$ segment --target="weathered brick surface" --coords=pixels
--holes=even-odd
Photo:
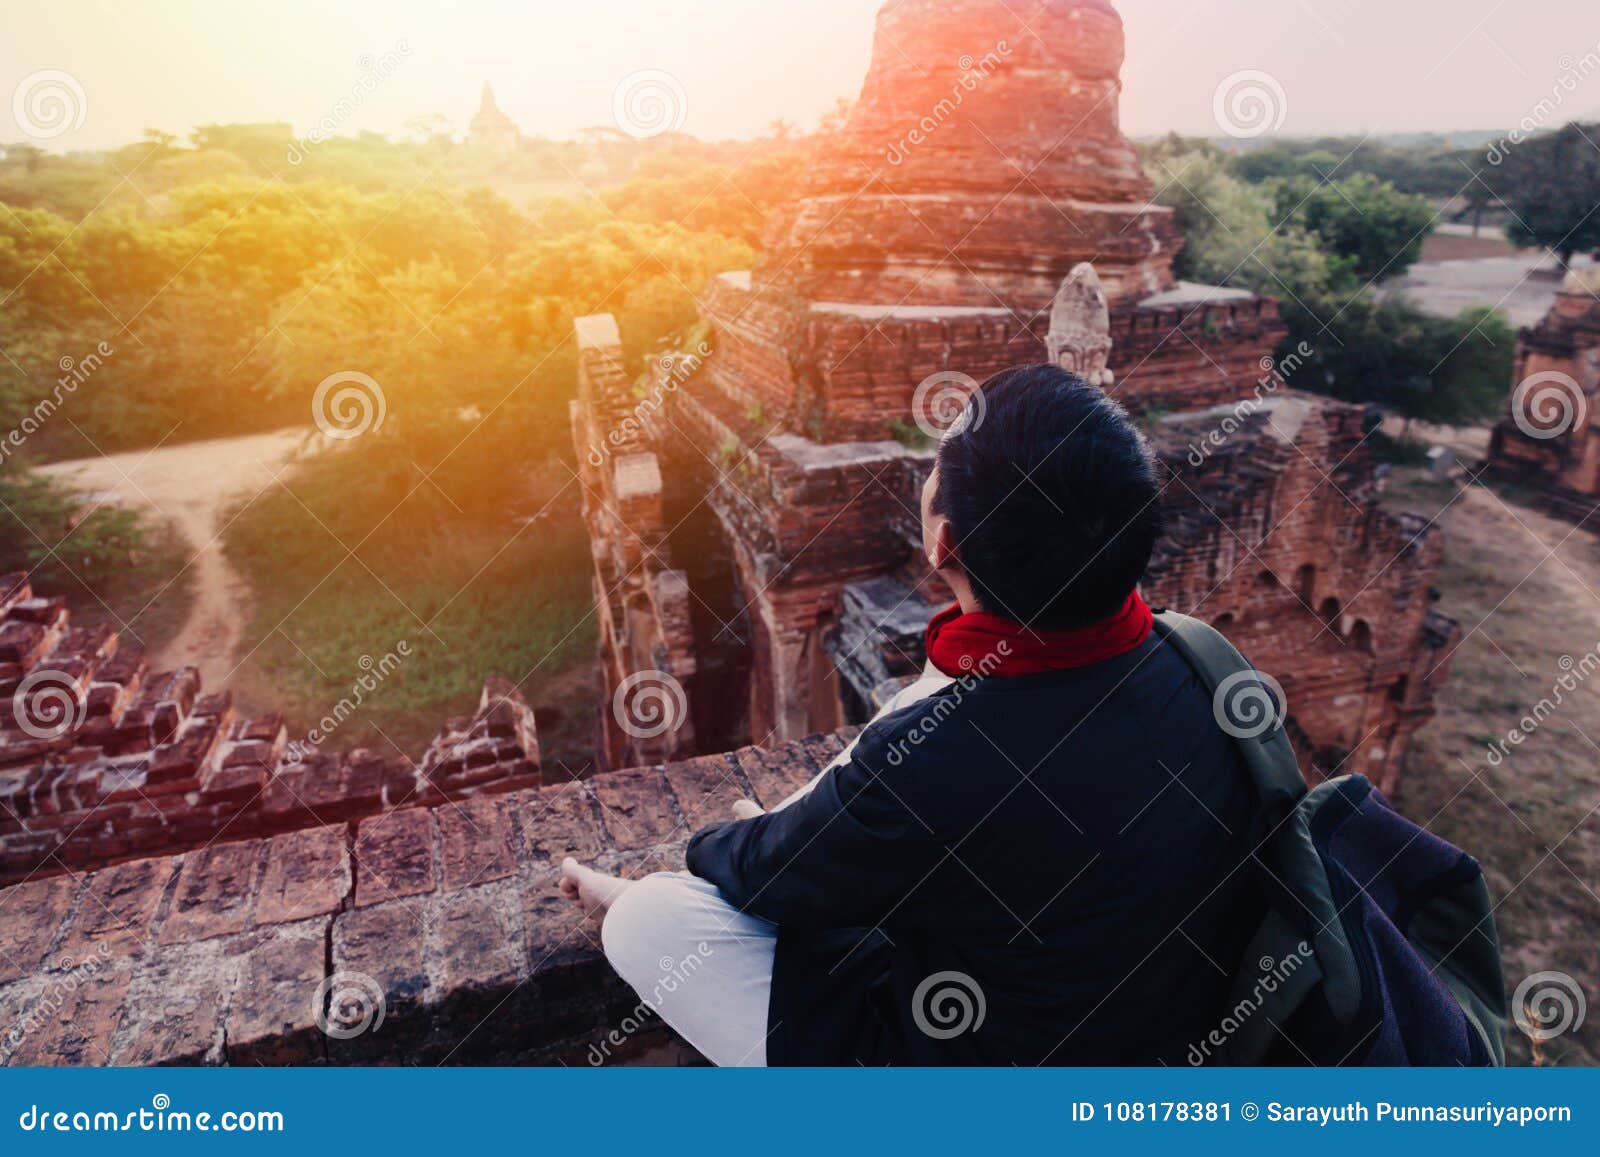
[[[676,815],[669,794],[664,790],[660,769],[649,768],[622,771],[593,779],[591,786],[601,806],[602,820],[613,846],[626,850],[646,849],[684,838],[689,834]]]
[[[711,755],[669,766],[664,772],[684,817],[683,833],[688,835],[705,826],[731,818],[732,804],[748,797],[737,777],[736,765],[729,755]]]
[[[156,912],[178,860],[151,859],[121,864],[96,873],[89,878],[74,921],[61,950],[74,957],[82,957],[92,950],[109,951],[120,955],[133,951],[143,944],[153,926]]]
[[[330,1055],[348,1061],[403,1061],[419,1055],[430,1033],[424,1012],[431,994],[428,962],[430,941],[435,937],[435,909],[419,899],[396,901],[369,908],[357,908],[336,921],[333,936],[333,974],[340,978],[330,986],[330,1023],[349,1032],[368,1014],[373,981],[383,995],[384,1023],[374,1031],[330,1042]]]
[[[227,934],[243,930],[247,923],[260,852],[259,842],[215,844],[184,857],[170,909],[161,931],[161,943],[169,944]]]
[[[599,761],[605,767],[638,766],[673,758],[693,750],[693,718],[672,701],[673,690],[694,677],[699,661],[689,617],[690,591],[684,571],[674,569],[659,463],[643,443],[642,411],[657,409],[702,356],[691,350],[682,367],[660,367],[642,402],[624,369],[624,355],[615,324],[609,314],[574,319],[578,357],[578,396],[569,407],[573,440],[577,448],[583,515],[592,540],[597,630],[603,642],[603,695],[617,707],[599,715]],[[630,650],[617,645],[630,636],[638,644]],[[634,717],[645,726],[627,725]]]
[[[351,877],[347,831],[344,827],[330,826],[285,834],[269,839],[265,871],[255,902],[253,917],[258,925],[286,923],[333,912],[349,894]]]
[[[353,838],[343,826],[310,829],[112,866],[82,879],[52,878],[0,891],[0,914],[15,917],[17,965],[0,983],[0,1022],[19,1029],[0,1038],[0,1064],[227,1064],[583,1062],[588,1042],[600,1039],[639,1003],[605,963],[597,930],[557,890],[557,860],[569,853],[632,879],[658,869],[680,869],[689,828],[677,815],[683,799],[695,819],[722,819],[753,768],[760,783],[803,783],[842,740],[817,736],[802,744],[601,775],[593,779],[402,811],[360,822]],[[601,795],[617,807],[603,822]],[[656,1028],[638,1039],[662,1042]]]
[[[430,812],[426,809],[412,808],[363,821],[358,827],[354,855],[357,877],[356,902],[358,906],[367,906],[430,891],[435,887],[433,826]]]
[[[452,891],[478,883],[487,883],[513,874],[517,867],[516,839],[510,808],[504,797],[484,797],[457,804],[446,804],[434,811],[441,833],[441,878],[444,889]]]
[[[597,803],[590,788],[578,781],[545,786],[535,792],[522,792],[508,798],[508,807],[516,810],[523,835],[525,856],[531,861],[555,864],[568,855],[583,860],[593,859],[605,848],[605,830],[600,821]]]
[[[523,789],[540,783],[539,752],[532,711],[512,684],[491,677],[475,715],[445,728],[419,769],[390,765],[369,750],[327,755],[289,733],[280,714],[238,719],[228,694],[202,695],[196,670],[151,673],[139,648],[123,646],[107,627],[73,630],[63,600],[34,598],[25,575],[0,575],[0,885],[79,869],[380,815],[389,810]],[[60,721],[62,734],[39,737],[40,726]],[[14,694],[30,675],[40,679],[27,695]]]
[[[767,250],[756,272],[819,301],[949,306],[1005,302],[1024,314],[1047,308],[1058,284],[1077,261],[1092,260],[1105,264],[1112,298],[1137,297],[1165,287],[1180,241],[1168,212],[1150,204],[1151,189],[1132,146],[1120,131],[1117,112],[1123,44],[1122,20],[1108,5],[1056,4],[1022,14],[995,0],[916,0],[882,7],[870,70],[847,123],[821,142],[796,198],[774,210]],[[909,143],[905,138],[937,108],[938,129]],[[1026,196],[1016,188],[1018,173],[1028,173]],[[1060,140],[1045,125],[1071,126]]]
[[[230,1064],[309,1064],[323,1058],[325,1038],[316,1023],[313,998],[325,976],[324,946],[327,923],[315,920],[302,927],[307,934],[296,936],[276,936],[264,941],[244,957],[240,982],[226,1019],[227,1058]]]
[[[1143,583],[1149,601],[1211,621],[1284,687],[1289,713],[1310,744],[1301,761],[1312,780],[1331,768],[1365,774],[1387,792],[1396,788],[1410,736],[1433,715],[1432,703],[1459,628],[1433,608],[1432,580],[1443,553],[1442,534],[1419,518],[1390,516],[1377,503],[1378,482],[1360,409],[1280,389],[1241,418],[1229,407],[1167,417],[1155,431],[1166,488],[1167,533]]]
[[[138,972],[128,996],[127,1024],[112,1047],[111,1061],[118,1065],[198,1064],[210,1059],[221,1059],[212,1052],[220,1047],[219,1016],[231,990],[235,969],[208,947],[158,952]]]
[[[135,966],[127,959],[115,959],[91,970],[87,965],[73,971],[47,975],[22,1004],[21,1019],[13,1024],[8,1064],[16,1066],[57,1065],[94,1066],[111,1063],[109,1044],[117,1026]]]
[[[520,931],[520,915],[512,904],[500,902],[506,898],[485,888],[474,888],[444,897],[439,916],[439,983],[442,990],[461,996],[486,993],[499,994],[517,981],[523,959]],[[484,1006],[484,1015],[488,1016],[493,1006]]]
[[[32,974],[42,966],[79,890],[80,881],[74,878],[55,877],[49,879],[30,881],[0,892],[0,924],[5,930],[4,940],[0,945],[0,985]]]
[[[756,748],[746,748],[732,754],[742,772],[755,791],[756,801],[764,808],[771,808],[805,785],[814,774],[808,760],[802,762],[794,758],[791,749],[784,748],[774,752]]]

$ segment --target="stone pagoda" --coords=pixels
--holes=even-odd
[[[700,298],[709,344],[687,379],[595,373],[622,357],[610,318],[579,321],[584,370],[574,421],[595,548],[607,695],[621,711],[620,685],[668,673],[684,695],[683,729],[642,746],[627,734],[606,735],[603,756],[615,766],[795,738],[866,718],[884,692],[922,667],[922,627],[949,593],[918,550],[918,497],[941,421],[979,380],[1012,364],[1050,360],[1076,371],[1152,421],[1178,531],[1146,582],[1152,600],[1223,622],[1285,686],[1306,765],[1364,770],[1391,783],[1410,732],[1428,716],[1454,629],[1428,606],[1439,540],[1380,512],[1359,410],[1289,392],[1272,356],[1288,334],[1271,297],[1175,281],[1171,267],[1182,241],[1118,125],[1123,24],[1105,0],[1058,0],[1021,15],[1001,0],[891,0],[879,14],[870,71],[846,124],[822,141],[792,200],[776,209],[755,267],[716,276]],[[636,432],[623,453],[593,454],[620,420]],[[1209,424],[1229,431],[1222,451],[1189,454]],[[626,504],[648,504],[650,517],[630,518]]]
[[[474,152],[503,159],[515,152],[522,142],[521,133],[515,124],[498,106],[491,86],[486,82],[482,90],[479,107],[469,123],[468,146]]]

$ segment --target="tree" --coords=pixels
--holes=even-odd
[[[25,142],[14,142],[3,146],[5,158],[8,162],[13,161],[20,162],[28,174],[34,174],[38,169],[45,154],[43,150],[36,146]]]
[[[1209,284],[1228,284],[1282,297],[1312,291],[1321,292],[1350,279],[1349,271],[1295,220],[1279,223],[1273,212],[1274,201],[1270,186],[1255,186],[1240,180],[1231,173],[1227,159],[1211,146],[1194,148],[1180,138],[1171,136],[1148,151],[1146,167],[1159,192],[1157,200],[1175,209],[1175,221],[1186,240],[1174,266],[1180,277]]]
[[[154,127],[143,130],[143,140],[148,146],[148,155],[150,159],[159,161],[169,155],[174,149],[178,138],[173,134]]]
[[[1314,353],[1302,383],[1351,402],[1380,404],[1409,421],[1415,420],[1444,424],[1465,424],[1489,417],[1503,406],[1506,386],[1511,377],[1515,335],[1511,325],[1490,309],[1471,309],[1452,319],[1427,314],[1402,299],[1362,292],[1338,305],[1331,301],[1320,306],[1325,321],[1295,316],[1300,307],[1294,304],[1285,309],[1292,328],[1304,334]]]
[[[1462,157],[1462,163],[1470,178],[1460,193],[1461,208],[1456,212],[1453,219],[1458,222],[1470,216],[1474,237],[1479,234],[1485,212],[1501,207],[1500,199],[1489,183],[1493,173],[1493,167],[1485,154],[1480,152]]]
[[[1280,219],[1295,219],[1333,253],[1349,260],[1352,272],[1364,282],[1373,282],[1402,274],[1420,257],[1423,241],[1432,228],[1435,213],[1424,198],[1399,192],[1395,187],[1366,173],[1337,182],[1313,182],[1306,178],[1286,180],[1278,187],[1277,204]]]
[[[1527,139],[1511,149],[1492,184],[1513,215],[1505,230],[1513,244],[1542,246],[1555,252],[1565,266],[1577,252],[1600,248],[1600,149],[1595,143],[1600,137],[1600,124],[1582,125],[1574,122],[1556,132]]]
[[[453,143],[453,133],[451,121],[442,114],[435,113],[415,116],[408,119],[403,126],[408,139],[418,144],[425,145],[440,153],[448,152]]]
[[[1408,418],[1444,422],[1466,422],[1493,412],[1502,402],[1505,382],[1510,378],[1514,338],[1508,323],[1490,311],[1468,312],[1456,318],[1436,318],[1399,299],[1372,291],[1367,281],[1389,261],[1391,269],[1411,260],[1409,235],[1420,227],[1416,200],[1371,177],[1359,176],[1334,189],[1291,190],[1292,180],[1252,185],[1238,179],[1217,151],[1170,138],[1146,150],[1146,165],[1161,202],[1171,206],[1187,241],[1176,265],[1179,275],[1212,284],[1226,284],[1276,296],[1290,332],[1285,348],[1309,347],[1313,352],[1289,383],[1354,402],[1381,404]],[[1382,240],[1369,245],[1361,229],[1370,228]]]

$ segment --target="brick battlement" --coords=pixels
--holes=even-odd
[[[417,765],[398,766],[363,748],[337,755],[291,745],[282,716],[240,717],[227,693],[205,695],[195,668],[152,673],[140,647],[122,645],[112,630],[72,628],[65,600],[34,597],[25,574],[0,579],[0,884],[203,846],[215,840],[269,835],[374,816],[386,811],[535,786],[541,782],[539,749],[531,710],[514,687],[498,677],[487,682],[475,716],[449,721]]]
[[[844,746],[847,734],[813,737],[770,750],[751,749],[428,807],[419,807],[262,838],[212,843],[180,855],[134,860],[92,872],[34,879],[0,890],[0,917],[7,930],[0,963],[0,1064],[498,1063],[585,1060],[590,1045],[619,1032],[606,1046],[607,1059],[624,1059],[669,1039],[652,1016],[635,1032],[637,999],[606,966],[592,928],[557,894],[557,865],[569,853],[630,876],[680,866],[684,843],[698,827],[727,817],[736,798],[772,806],[816,774]],[[338,1014],[357,993],[382,1020],[353,1035],[360,1016]],[[334,1014],[325,1033],[317,1019],[331,1001]]]
[[[698,302],[717,339],[717,351],[695,382],[697,393],[718,393],[741,413],[761,417],[747,426],[768,426],[780,420],[787,431],[823,443],[880,440],[911,427],[915,388],[933,375],[955,371],[979,381],[1011,366],[1047,360],[1048,314],[1027,315],[1000,308],[881,307],[843,303],[801,303],[785,292],[753,285],[748,278],[725,275],[713,279]],[[1110,393],[1131,410],[1191,409],[1249,397],[1259,381],[1270,374],[1273,351],[1288,335],[1274,298],[1208,287],[1186,286],[1110,312],[1116,384]]]

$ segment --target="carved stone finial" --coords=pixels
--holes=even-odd
[[[1057,291],[1051,310],[1047,339],[1048,356],[1051,362],[1078,375],[1090,384],[1103,388],[1112,385],[1113,373],[1107,365],[1112,346],[1108,304],[1097,273],[1091,263],[1083,262],[1074,267]]]

